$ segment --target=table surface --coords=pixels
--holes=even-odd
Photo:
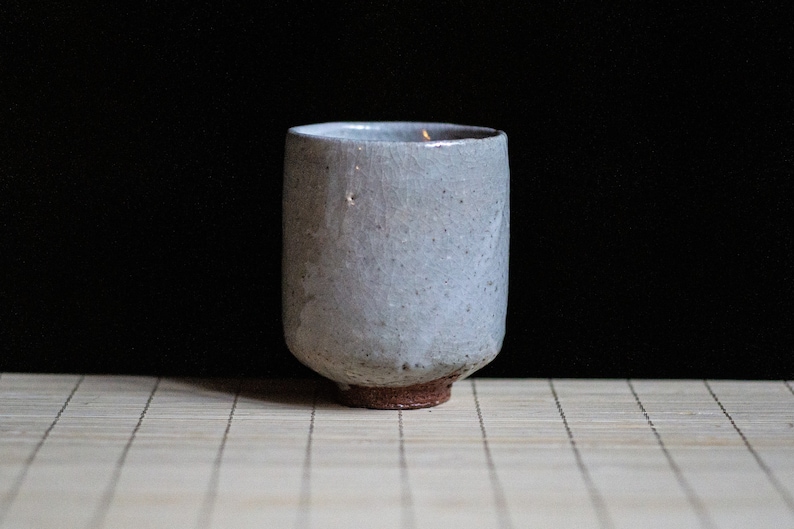
[[[406,411],[347,409],[336,404],[326,383],[308,380],[232,380],[0,373],[0,528],[137,528],[291,528],[367,528],[654,527],[794,527],[794,386],[787,381],[469,379],[455,384],[451,401],[436,408]]]

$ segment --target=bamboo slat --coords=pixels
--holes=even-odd
[[[456,383],[451,401],[436,408],[406,411],[347,409],[336,404],[328,386],[317,381],[180,379],[147,377],[2,373],[0,377],[0,528],[266,528],[517,528],[534,527],[653,528],[794,527],[794,388],[790,382],[774,381],[472,379]]]

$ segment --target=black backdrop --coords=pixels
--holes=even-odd
[[[657,9],[637,2],[561,2],[556,5],[432,2],[271,2],[194,1],[186,3],[114,2],[10,2],[0,13],[0,370],[191,375],[307,376],[285,348],[280,327],[280,201],[284,133],[289,126],[332,120],[428,120],[488,126],[507,131],[510,141],[513,215],[508,333],[502,353],[482,374],[492,376],[791,377],[794,271],[791,215],[794,154],[791,13],[762,5],[741,11],[692,7]]]

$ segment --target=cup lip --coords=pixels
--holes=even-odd
[[[506,138],[506,133],[498,129],[486,127],[465,125],[443,122],[401,121],[333,121],[294,126],[288,129],[288,134],[323,141],[338,143],[367,144],[395,144],[416,146],[437,147],[448,145],[457,145]],[[413,140],[388,139],[345,137],[328,133],[341,129],[365,130],[410,129],[425,132],[429,129],[456,131],[462,135],[471,135],[471,137],[463,137],[451,139],[430,139],[417,141]]]

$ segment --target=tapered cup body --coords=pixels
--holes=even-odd
[[[351,405],[394,408],[431,406],[449,398],[449,385],[489,363],[499,352],[504,337],[507,300],[509,229],[509,170],[506,134],[493,129],[434,123],[376,122],[368,123],[328,123],[290,128],[286,141],[283,205],[283,314],[287,347],[302,363],[340,385],[342,400]]]

